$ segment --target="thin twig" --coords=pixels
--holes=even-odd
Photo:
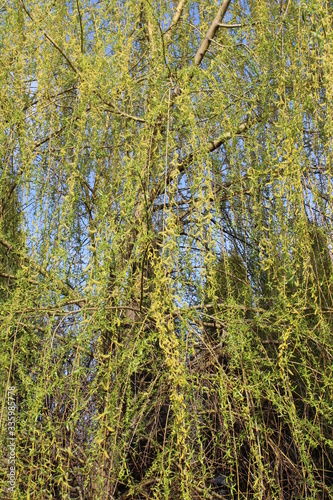
[[[81,52],[84,53],[84,39],[83,30],[82,19],[79,4],[79,0],[76,0],[77,7],[79,20],[80,26],[81,44]]]

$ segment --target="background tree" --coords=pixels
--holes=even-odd
[[[331,498],[333,494],[332,402],[332,101],[332,6],[330,2],[188,1],[117,2],[113,0],[62,2],[11,0],[3,3],[0,34],[1,184],[1,237],[1,411],[2,467],[6,465],[6,388],[9,383],[17,387],[17,476],[14,498],[49,499],[201,498]],[[7,470],[3,471],[0,488],[5,491]]]

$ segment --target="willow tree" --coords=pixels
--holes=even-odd
[[[7,455],[7,386],[16,386],[16,486],[12,499],[88,499],[333,498],[332,258],[333,4],[327,1],[185,1],[82,0],[57,2],[42,0],[8,0],[2,4],[0,27],[1,197],[12,202],[13,229],[1,210],[1,289],[1,436],[2,498],[6,489]]]

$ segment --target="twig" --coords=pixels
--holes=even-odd
[[[22,278],[19,277],[14,275],[2,273],[0,271],[0,277],[3,278],[10,280],[10,279],[14,280],[18,280]],[[34,280],[32,280],[28,278],[24,278],[24,280],[31,284],[38,285],[38,282]]]
[[[28,256],[21,251],[16,249],[15,247],[5,240],[0,239],[0,244],[13,254],[21,258],[27,263],[37,270],[43,277],[48,277],[52,280],[54,278],[61,287],[62,293],[67,296],[73,293],[73,287],[68,283],[64,283],[62,280],[55,276],[53,278],[52,274],[41,266],[35,262]],[[82,299],[78,299],[78,301],[80,300]]]
[[[77,7],[79,20],[80,26],[81,44],[81,52],[84,53],[84,39],[83,30],[82,19],[79,4],[79,0],[76,0]]]

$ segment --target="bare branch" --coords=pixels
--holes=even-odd
[[[64,51],[55,41],[46,31],[43,31],[44,36],[50,41],[50,42],[59,52],[65,59],[71,68],[76,74],[80,74],[80,71],[71,60],[67,54]]]
[[[168,41],[170,39],[172,30],[176,25],[178,23],[182,13],[186,0],[180,0],[175,11],[173,18],[169,27],[165,33],[165,37]]]
[[[230,29],[238,28],[242,26],[242,24],[238,23],[240,24],[230,24],[220,23],[218,26],[223,28]]]
[[[7,274],[0,272],[0,278],[4,278],[10,280],[20,280],[21,278],[17,276],[9,274]],[[36,285],[38,285],[38,283],[36,280],[32,280],[28,278],[24,278],[26,282]]]
[[[221,24],[229,6],[232,0],[224,0],[224,1],[217,14],[213,22],[207,32],[195,56],[194,61],[195,65],[199,65],[203,59],[209,47],[211,42],[214,37],[216,32]]]

